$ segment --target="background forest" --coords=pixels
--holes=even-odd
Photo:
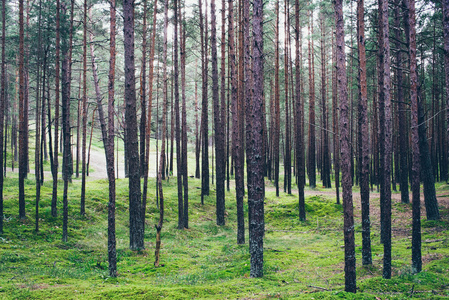
[[[276,298],[437,299],[449,297],[449,214],[448,158],[449,146],[449,1],[381,0],[376,1],[217,0],[97,0],[1,0],[0,189],[0,296],[5,299],[56,298],[129,298],[136,299],[233,298],[257,299]]]

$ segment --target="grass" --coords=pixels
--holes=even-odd
[[[5,182],[5,232],[0,237],[0,298],[5,299],[198,299],[296,299],[441,299],[449,297],[449,249],[448,245],[449,223],[447,206],[441,209],[442,221],[422,221],[424,267],[421,273],[413,274],[411,270],[411,241],[408,234],[393,232],[393,279],[387,280],[381,279],[383,246],[379,242],[379,228],[374,224],[372,231],[373,266],[361,266],[361,234],[360,213],[356,211],[355,217],[358,294],[344,293],[343,215],[341,206],[335,204],[335,195],[313,195],[313,191],[308,190],[306,199],[307,221],[301,223],[298,219],[297,196],[282,193],[278,198],[270,188],[266,191],[265,211],[266,233],[264,243],[264,278],[249,278],[250,265],[248,245],[236,245],[236,205],[233,191],[226,194],[227,225],[219,227],[215,225],[215,192],[212,185],[211,195],[205,198],[205,205],[200,204],[200,180],[191,178],[189,182],[190,226],[189,230],[177,230],[177,194],[176,181],[172,178],[163,184],[166,206],[162,237],[161,262],[165,266],[154,268],[155,229],[159,214],[155,204],[154,178],[149,180],[149,194],[146,216],[145,250],[135,252],[128,249],[128,219],[127,180],[123,179],[117,181],[117,251],[119,277],[108,278],[107,263],[107,209],[108,193],[106,180],[88,181],[86,216],[79,215],[80,181],[74,180],[69,189],[69,238],[67,243],[61,242],[62,230],[62,189],[59,193],[57,218],[51,217],[51,179],[44,182],[40,204],[40,232],[34,232],[34,180],[26,180],[26,220],[18,220],[17,175],[9,172]],[[411,206],[394,203],[392,215],[410,213]],[[442,194],[449,194],[447,184],[438,184],[437,191]],[[405,219],[403,224],[411,224],[411,220]]]

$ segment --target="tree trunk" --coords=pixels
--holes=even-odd
[[[301,62],[300,51],[300,13],[299,0],[295,0],[295,28],[296,26],[295,35],[295,74],[296,78],[295,87],[296,91],[295,98],[295,112],[297,121],[296,122],[295,134],[296,146],[296,157],[298,180],[298,190],[299,204],[298,202],[299,210],[299,217],[300,221],[305,221],[306,218],[305,209],[304,184],[305,180],[305,170],[304,147],[303,125],[302,118],[304,111],[302,108],[301,97],[301,81],[300,66]]]
[[[232,153],[235,166],[235,178],[237,210],[237,244],[245,244],[245,239],[244,213],[243,204],[243,194],[241,186],[241,169],[239,155],[239,147],[242,147],[239,134],[238,105],[238,89],[236,66],[234,34],[234,17],[233,0],[229,0],[228,4],[228,32],[229,54],[230,58],[229,61],[231,88],[231,102],[232,124]]]
[[[336,30],[337,81],[338,89],[338,93],[340,97],[340,139],[342,166],[343,210],[344,208],[344,231],[345,253],[345,291],[355,293],[356,291],[356,271],[354,229],[352,192],[351,166],[350,163],[351,159],[350,154],[349,112],[346,71],[345,60],[344,26],[343,17],[343,9],[342,0],[335,0]]]
[[[367,104],[368,106],[367,93],[367,84],[366,61],[365,45],[364,0],[358,0],[357,5],[357,37],[359,64],[359,93],[358,116],[358,139],[360,171],[359,180],[360,178],[360,191],[362,210],[362,265],[372,265],[370,230],[370,222],[369,209],[370,205],[369,196],[369,130]]]
[[[447,126],[446,131],[446,142],[449,142],[449,0],[442,0],[443,8],[443,32],[444,54],[444,76],[446,93],[444,93],[444,97],[446,101],[446,122]],[[449,151],[449,146],[445,149]]]
[[[419,114],[418,91],[417,60],[416,55],[415,2],[414,0],[404,0],[405,11],[407,15],[406,18],[406,33],[408,33],[408,37],[410,65],[410,91],[411,113],[412,161],[412,221],[412,264],[413,272],[420,272],[422,268],[421,249],[420,193],[420,159],[419,136],[419,130],[418,126],[419,122]]]
[[[314,70],[314,58],[312,37],[313,33],[313,13],[312,9],[309,13],[309,40],[308,44],[309,56],[309,126],[308,157],[308,171],[309,183],[310,187],[315,188],[316,186],[316,172],[315,151],[316,153],[315,144],[315,93]]]
[[[380,40],[381,74],[383,81],[380,87],[382,97],[379,97],[379,102],[384,111],[380,110],[381,119],[379,124],[382,124],[383,132],[380,139],[383,143],[384,147],[381,152],[381,167],[382,171],[381,182],[381,221],[383,226],[384,261],[383,278],[387,279],[391,278],[391,171],[392,137],[392,120],[391,109],[390,86],[390,55],[389,34],[388,11],[388,1],[384,0],[379,0],[379,17],[381,32]]]
[[[207,70],[208,61],[207,56],[208,50],[207,17],[207,0],[206,1],[206,11],[205,22],[203,23],[202,6],[202,2],[203,1],[199,0],[200,18],[200,27],[201,43],[202,47],[201,51],[202,55],[202,110],[201,121],[202,143],[202,155],[201,178],[201,204],[204,205],[204,196],[209,195],[209,164],[208,141],[209,143],[208,134],[208,109],[207,86],[208,79]],[[204,23],[205,23],[206,28],[204,28]]]
[[[24,187],[27,170],[26,147],[26,133],[25,112],[26,114],[25,105],[25,85],[24,58],[25,54],[24,47],[24,23],[23,16],[24,5],[23,0],[19,0],[19,5],[19,73],[19,144],[20,142],[19,149],[19,219],[25,219],[25,187]]]
[[[262,155],[257,155],[262,152],[263,146],[263,78],[263,0],[255,0],[253,3],[253,50],[252,54],[253,62],[253,78],[254,82],[252,102],[246,104],[250,106],[251,114],[246,116],[251,118],[249,121],[251,128],[251,137],[250,142],[247,146],[247,151],[250,151],[248,165],[250,175],[248,179],[248,203],[249,225],[249,246],[251,258],[251,262],[250,277],[263,277],[263,254],[264,220],[264,161]],[[249,7],[249,0],[248,3],[245,7]]]
[[[336,193],[336,203],[340,205],[340,194],[339,190],[340,186],[340,168],[339,145],[339,137],[338,114],[338,109],[337,84],[336,70],[334,66],[332,69],[332,113],[333,127],[332,125],[333,131],[333,154],[334,170]],[[333,61],[332,65],[335,66],[336,64],[336,52],[334,40],[334,36],[333,34],[332,51],[332,61]]]
[[[55,106],[54,125],[54,151],[52,167],[53,188],[52,195],[52,202],[51,206],[52,216],[55,217],[57,216],[57,193],[58,171],[59,161],[58,163],[59,150],[58,152],[59,140],[59,109],[60,103],[59,99],[60,95],[60,30],[60,0],[57,0],[56,5],[56,26],[55,53],[55,101],[54,108]]]
[[[409,203],[408,169],[407,159],[408,153],[406,120],[407,122],[406,111],[406,106],[403,91],[403,74],[402,67],[403,69],[401,46],[400,17],[399,16],[400,0],[395,0],[395,36],[397,52],[396,55],[396,61],[397,91],[396,100],[398,103],[398,120],[399,150],[399,176],[401,195],[401,203]]]
[[[212,66],[212,86],[214,110],[215,139],[216,179],[216,222],[218,226],[225,225],[225,188],[224,184],[225,174],[224,161],[225,163],[224,142],[224,137],[223,130],[224,126],[223,117],[221,113],[219,98],[218,73],[216,29],[215,0],[211,0],[211,44]],[[222,90],[223,94],[224,90]]]
[[[147,114],[146,99],[146,68],[147,60],[146,62],[147,52],[147,0],[143,0],[142,35],[142,60],[140,82],[140,87],[141,113],[139,130],[140,136],[140,144],[139,142],[140,150],[140,172],[141,177],[145,177],[145,171],[146,169],[145,164],[148,163],[145,159],[146,137]],[[146,197],[146,193],[142,193],[142,203],[143,215],[145,215]]]
[[[0,234],[3,234],[3,192],[4,172],[3,165],[4,159],[3,152],[4,148],[6,150],[6,142],[4,147],[4,142],[3,138],[4,134],[4,118],[6,98],[6,86],[7,82],[6,80],[7,76],[6,71],[6,0],[2,0],[2,31],[1,46],[2,50],[1,73],[1,83],[0,106]],[[6,155],[5,160],[6,162]]]
[[[276,21],[275,26],[275,63],[275,78],[274,113],[275,117],[274,132],[274,141],[273,139],[274,146],[274,150],[273,154],[274,156],[274,176],[276,191],[276,196],[279,197],[279,165],[280,131],[280,103],[279,70],[280,66],[279,65],[279,0],[277,0],[275,4]]]
[[[82,112],[82,171],[81,200],[81,204],[80,211],[81,215],[85,215],[85,204],[86,182],[86,172],[88,172],[88,168],[86,171],[86,153],[87,131],[87,0],[84,0],[84,7],[83,38],[83,89]]]
[[[285,147],[284,170],[284,191],[291,195],[291,148],[290,143],[291,139],[290,135],[291,127],[290,123],[289,98],[289,87],[288,83],[289,79],[289,64],[290,56],[289,58],[290,40],[290,31],[289,33],[290,23],[289,18],[285,18],[284,26],[285,34],[285,45],[284,68],[285,106]],[[285,0],[285,15],[288,16],[290,15],[289,6],[288,0]]]
[[[139,161],[137,129],[136,102],[135,83],[134,46],[134,0],[124,0],[123,6],[124,20],[124,37],[125,59],[125,111],[126,133],[125,146],[128,151],[129,179],[129,206],[130,238],[130,250],[144,249],[144,245],[143,224],[141,214],[141,199]]]
[[[184,202],[183,213],[184,228],[189,228],[189,222],[188,214],[189,210],[188,201],[188,174],[187,151],[187,121],[186,110],[187,112],[186,103],[186,38],[186,30],[182,18],[181,5],[179,5],[180,33],[181,39],[180,39],[181,73],[181,81],[182,103],[182,114],[181,151],[181,163],[183,190],[184,194],[183,195]]]

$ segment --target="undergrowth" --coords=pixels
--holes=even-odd
[[[86,216],[79,215],[80,182],[74,180],[69,189],[69,236],[67,244],[62,242],[62,189],[58,195],[58,218],[51,217],[51,180],[46,180],[41,191],[39,232],[34,232],[34,180],[26,180],[26,220],[18,220],[17,178],[9,174],[4,183],[5,209],[4,234],[0,236],[0,298],[9,299],[163,299],[199,299],[203,298],[222,299],[268,299],[272,298],[293,299],[407,299],[411,298],[436,299],[449,297],[449,285],[448,210],[442,207],[442,221],[423,221],[422,231],[424,268],[420,274],[413,274],[411,268],[411,241],[408,235],[393,235],[393,279],[382,280],[382,262],[383,248],[379,240],[379,226],[372,227],[373,266],[361,266],[361,234],[360,211],[355,213],[358,294],[344,293],[343,213],[341,205],[335,204],[335,195],[306,196],[307,222],[298,221],[298,196],[281,194],[280,198],[267,189],[265,205],[264,278],[249,278],[250,260],[248,245],[236,245],[236,206],[234,192],[226,192],[226,226],[217,227],[215,223],[215,191],[205,198],[205,205],[200,204],[200,180],[189,179],[190,229],[177,230],[177,191],[175,178],[164,183],[165,209],[164,225],[162,232],[161,267],[154,268],[155,228],[159,215],[156,205],[154,179],[149,180],[148,206],[146,212],[145,250],[131,252],[128,248],[129,221],[127,195],[127,180],[117,180],[116,219],[118,278],[108,278],[107,251],[107,209],[108,193],[106,180],[89,181],[86,191]],[[408,210],[411,206],[393,205],[393,213]],[[437,185],[437,191],[449,193],[446,185]]]

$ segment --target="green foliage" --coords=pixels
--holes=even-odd
[[[176,180],[171,179],[163,183],[166,206],[162,238],[161,261],[165,266],[158,268],[153,267],[153,250],[155,246],[155,231],[152,226],[157,223],[159,212],[155,203],[154,179],[149,180],[148,206],[146,216],[145,250],[135,252],[128,249],[128,225],[127,180],[117,180],[117,256],[119,277],[109,279],[107,268],[107,180],[88,181],[86,200],[86,216],[79,216],[80,181],[74,180],[69,191],[69,243],[61,243],[62,229],[61,213],[56,219],[51,216],[51,181],[45,182],[40,203],[40,232],[34,233],[34,181],[27,182],[27,220],[18,220],[17,194],[17,177],[8,174],[5,183],[5,232],[0,238],[0,298],[11,299],[123,299],[193,299],[232,299],[236,298],[267,299],[273,298],[290,299],[405,299],[412,297],[426,299],[448,297],[449,248],[447,242],[448,227],[446,221],[423,221],[423,244],[424,272],[414,275],[410,267],[410,240],[406,237],[396,237],[393,246],[393,280],[381,279],[382,246],[379,242],[377,226],[373,226],[372,235],[374,265],[362,266],[359,258],[357,269],[359,293],[352,295],[344,292],[344,262],[342,224],[342,206],[336,205],[333,194],[316,190],[317,196],[306,197],[307,222],[298,221],[297,195],[282,195],[278,199],[267,184],[265,207],[266,225],[264,256],[264,277],[260,279],[249,279],[250,257],[247,245],[236,245],[236,206],[233,192],[226,195],[227,218],[225,226],[219,227],[215,225],[215,190],[205,200],[205,206],[200,205],[200,180],[190,178],[190,229],[177,231],[177,195]],[[361,256],[360,220],[356,216],[356,255]],[[393,205],[395,211],[409,210],[409,206]],[[62,207],[60,193],[58,208],[60,214]]]

